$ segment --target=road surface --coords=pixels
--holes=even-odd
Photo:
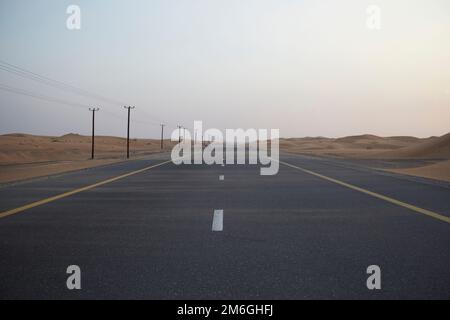
[[[175,165],[168,161],[168,155],[154,155],[147,158],[0,187],[0,274],[0,298],[5,299],[332,299],[347,299],[450,298],[450,188],[448,184],[385,173],[341,161],[296,155],[282,154],[279,173],[274,176],[261,176],[257,165]],[[81,268],[81,290],[68,290],[66,268],[75,264]],[[377,264],[381,270],[381,290],[368,290],[366,268]],[[212,231],[215,210],[220,220],[223,231]]]

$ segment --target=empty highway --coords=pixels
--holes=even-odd
[[[173,165],[167,153],[146,158],[0,187],[0,298],[5,299],[396,299],[450,299],[450,188],[448,184],[384,173],[348,162],[282,153],[279,174],[272,176],[261,176],[258,165]],[[381,290],[369,290],[366,286],[366,267],[377,264],[381,270]],[[68,290],[66,268],[75,264],[81,268],[81,290]],[[221,230],[213,231],[215,223]]]

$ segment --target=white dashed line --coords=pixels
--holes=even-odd
[[[223,210],[221,209],[219,210],[214,210],[214,213],[212,227],[212,231],[223,231]]]
[[[222,181],[224,180],[224,175],[219,175],[219,180]]]

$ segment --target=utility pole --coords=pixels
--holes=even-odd
[[[127,134],[127,160],[129,157],[129,144],[130,128],[130,110],[135,108],[135,106],[131,107],[132,106],[124,106],[125,109],[128,109],[128,117]]]
[[[179,144],[181,141],[181,130],[182,126],[178,125],[177,126],[179,133]]]
[[[161,124],[161,151],[164,147],[163,143],[164,135],[164,129],[165,125],[163,124]]]
[[[185,141],[185,132],[186,128],[183,127],[183,141]]]
[[[94,159],[94,153],[95,135],[95,112],[99,111],[99,108],[89,108],[89,111],[93,112],[92,113],[92,146],[91,155],[91,159]]]

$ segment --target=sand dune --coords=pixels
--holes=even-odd
[[[446,181],[450,182],[450,159],[445,161],[441,161],[430,165],[419,167],[412,168],[396,169],[387,169],[387,171],[416,176],[429,178],[433,179]]]
[[[401,160],[434,160],[434,163],[425,165],[420,167],[407,167],[400,169],[386,169],[386,170],[403,174],[411,175],[446,181],[450,181],[450,162],[445,160],[450,159],[450,133],[440,137],[433,137],[422,139],[414,137],[404,136],[380,137],[373,135],[364,135],[352,136],[334,139],[321,137],[313,138],[304,138],[280,139],[280,148],[282,151],[323,156],[329,156],[342,158],[357,159],[381,160],[389,162]],[[405,165],[413,165],[417,161],[413,161]]]
[[[440,137],[420,138],[404,136],[382,137],[371,135],[365,135],[351,136],[333,139],[321,137],[313,138],[302,138],[280,139],[280,145],[281,150],[290,152],[305,153],[328,156],[356,158],[381,159],[450,159],[450,133]]]
[[[59,137],[41,136],[37,136],[21,134],[0,135],[0,165],[11,164],[20,164],[53,161],[78,160],[85,160],[90,158],[91,152],[91,137],[74,134],[69,134]],[[126,138],[103,136],[98,136],[95,140],[96,159],[120,159],[125,157],[126,145]],[[160,147],[160,140],[135,139],[130,139],[130,151],[134,155],[158,151]],[[166,146],[170,145],[166,142]]]
[[[91,161],[91,137],[71,133],[58,137],[38,136],[23,134],[9,134],[0,136],[0,182],[8,182],[43,176],[106,164],[124,160],[126,156],[126,138],[100,136],[96,137],[95,149],[96,159]],[[138,139],[130,139],[130,154],[134,157],[156,152],[160,152],[160,140]],[[165,140],[166,151],[170,150],[172,143]]]
[[[124,160],[126,149],[126,139],[117,137],[101,136],[96,137],[96,160],[90,160],[91,144],[91,137],[71,133],[58,137],[28,135],[19,133],[0,136],[0,182],[6,182],[36,177],[99,165]],[[289,152],[354,159],[380,159],[384,160],[407,159],[419,159],[446,160],[450,159],[450,133],[440,137],[420,138],[406,136],[382,137],[367,134],[339,138],[313,137],[280,139],[280,150]],[[448,161],[417,168],[395,169],[400,173],[424,176],[445,180],[449,173]],[[160,151],[160,141],[148,139],[131,139],[130,146],[132,157],[143,155]],[[165,140],[166,152],[175,144]]]
[[[314,154],[318,155],[355,158],[371,158],[381,153],[406,147],[425,141],[430,139],[422,139],[414,137],[380,137],[373,135],[359,135],[357,136],[350,136],[336,139],[320,137],[314,138],[303,138],[281,139],[280,144],[281,150],[291,152]]]
[[[410,159],[450,159],[450,133],[446,134],[446,135],[419,143],[408,146],[400,149],[379,154],[378,157],[383,157],[391,159],[396,158],[401,159],[405,158]]]

